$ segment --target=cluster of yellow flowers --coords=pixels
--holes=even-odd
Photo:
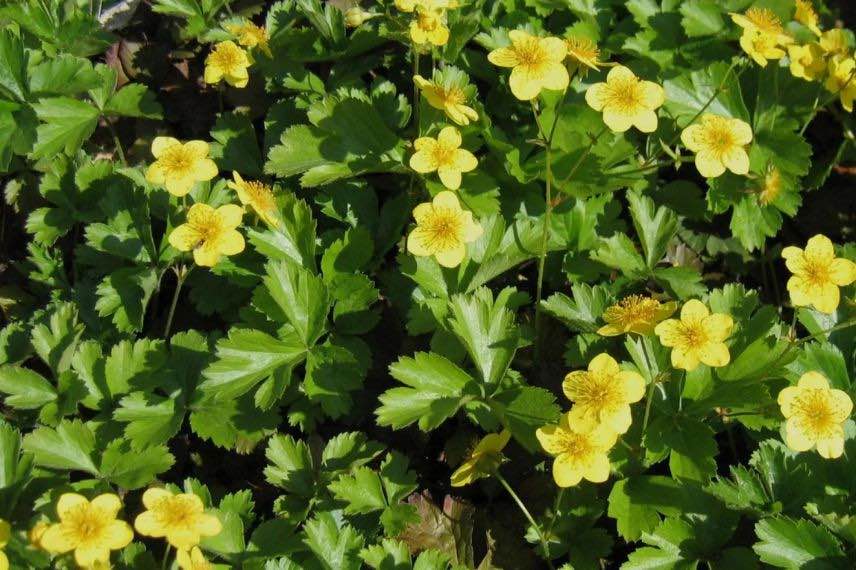
[[[85,569],[110,568],[110,552],[122,549],[133,541],[134,531],[125,520],[116,519],[123,504],[118,496],[110,493],[102,494],[91,500],[77,493],[64,493],[58,500],[56,506],[58,522],[40,521],[28,533],[31,545],[57,555],[72,552],[78,566]],[[222,524],[216,516],[206,513],[200,497],[190,493],[174,493],[162,488],[150,488],[143,494],[142,501],[146,509],[134,519],[134,527],[140,535],[156,538],[165,538],[169,545],[177,549],[176,560],[182,570],[208,570],[212,567],[198,546],[202,537],[216,536],[222,529]],[[8,540],[10,530],[7,523],[0,521],[0,539]],[[4,554],[0,559],[0,570],[9,568]]]
[[[830,92],[838,95],[842,106],[850,113],[853,109],[853,102],[856,97],[856,82],[853,77],[856,72],[856,60],[848,45],[844,30],[838,28],[824,31],[819,26],[819,17],[810,0],[796,0],[795,20],[810,30],[818,39],[801,45],[785,32],[779,18],[769,9],[752,7],[743,14],[731,13],[732,20],[743,29],[740,44],[744,51],[757,63],[763,67],[767,65],[768,60],[776,60],[788,55],[790,72],[796,77],[810,81],[824,81],[824,87]]]
[[[223,80],[233,87],[242,88],[248,84],[249,78],[248,68],[252,65],[253,61],[251,53],[243,49],[232,40],[226,40],[216,44],[205,60],[204,81],[210,84],[216,84]],[[265,29],[249,21],[243,21],[243,23],[226,26],[227,31],[233,35],[241,46],[250,49],[259,49],[269,57],[272,55],[269,48],[267,34]]]
[[[457,8],[457,0],[395,0],[395,5],[398,10],[407,13],[413,13],[414,17],[410,24],[409,29],[411,39],[417,46],[443,46],[449,41],[449,31],[445,19],[447,10]]]
[[[234,255],[243,251],[245,245],[243,236],[235,229],[241,224],[244,212],[242,207],[230,204],[215,208],[203,203],[195,203],[188,209],[186,223],[175,228],[170,234],[168,240],[171,245],[180,251],[192,251],[196,264],[209,267],[216,265],[222,256]],[[164,186],[170,194],[180,197],[186,196],[198,182],[211,181],[218,173],[217,165],[209,158],[209,146],[207,142],[195,140],[183,143],[173,137],[155,137],[151,147],[152,153],[156,160],[146,170],[146,179],[151,183]],[[245,181],[238,172],[233,172],[233,180],[227,183],[235,191],[241,203],[252,208],[259,217],[272,228],[279,227],[279,214],[273,192],[269,186],[257,181]]]

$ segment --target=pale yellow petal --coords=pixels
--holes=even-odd
[[[595,83],[588,88],[585,94],[585,99],[588,105],[593,109],[600,112],[605,106],[609,89],[606,83]]]
[[[411,168],[415,171],[423,174],[432,172],[437,169],[437,165],[434,161],[430,152],[423,150],[419,150],[411,156],[409,163]]]
[[[654,330],[655,334],[660,338],[660,341],[664,346],[669,347],[674,346],[680,342],[681,337],[682,325],[680,321],[676,319],[667,319],[657,324]]]
[[[739,175],[746,175],[749,171],[749,157],[744,147],[733,147],[726,152],[723,158],[724,165],[732,172]]]
[[[558,63],[563,62],[567,54],[567,43],[562,39],[554,37],[547,37],[539,40],[539,46],[546,52],[548,60]],[[547,87],[551,89],[564,89],[567,85],[567,80],[562,87]],[[564,65],[562,67],[564,70]]]
[[[719,342],[710,342],[701,347],[698,351],[699,358],[703,364],[713,367],[721,367],[727,365],[730,361],[730,354],[726,344]]]
[[[844,258],[836,258],[829,264],[829,276],[831,281],[838,286],[846,286],[856,281],[856,263]]]
[[[588,366],[588,370],[592,372],[596,372],[611,376],[617,375],[620,371],[618,364],[608,353],[600,353],[591,360]]]
[[[165,180],[164,186],[170,194],[180,197],[187,195],[193,188],[197,180],[193,177],[191,172],[191,175],[180,178],[169,178]]]
[[[456,148],[460,147],[462,140],[461,134],[457,128],[448,125],[441,130],[437,138],[437,142],[444,147],[449,148]]]
[[[409,235],[407,239],[407,251],[416,256],[426,256],[433,255],[434,249],[428,247],[431,242],[431,237],[425,228],[417,227]]]
[[[815,371],[810,371],[803,374],[798,381],[798,387],[804,390],[809,389],[829,390],[829,384],[827,378],[820,373]]]
[[[681,321],[689,323],[690,322],[699,322],[710,314],[708,309],[699,299],[691,299],[684,304],[681,310],[680,317],[681,315]]]
[[[826,283],[819,287],[811,302],[818,311],[829,314],[834,313],[840,302],[840,292],[838,287],[832,283]]]
[[[68,511],[76,509],[89,503],[88,499],[81,495],[76,493],[63,493],[58,500],[56,509],[58,517],[63,520],[68,512]]]
[[[54,524],[47,528],[43,534],[39,543],[42,548],[49,552],[58,553],[64,553],[74,549],[77,545],[77,542],[71,534],[64,532],[60,524]]]
[[[625,401],[629,403],[633,403],[639,401],[644,397],[646,385],[644,378],[638,373],[633,371],[621,370],[618,376],[624,387]]]
[[[834,389],[830,391],[830,399],[834,402],[837,417],[840,422],[842,422],[849,418],[853,409],[853,402],[847,393],[838,389]]]
[[[458,246],[448,250],[435,252],[434,257],[441,266],[449,268],[457,267],[463,260],[466,254],[466,248],[464,244],[459,244]]]
[[[653,132],[657,129],[658,119],[657,115],[654,111],[647,109],[639,109],[633,116],[633,124],[640,132],[647,133]]]
[[[730,315],[719,313],[714,313],[704,318],[702,322],[702,326],[709,340],[717,342],[722,342],[730,336],[733,328],[733,320]]]
[[[605,481],[608,479],[610,472],[610,463],[606,454],[597,454],[586,468],[584,475],[585,479],[595,483],[600,483]]]
[[[161,156],[165,150],[173,146],[181,144],[180,141],[172,137],[159,136],[154,138],[151,147],[151,151],[154,157],[157,158]]]
[[[157,519],[153,511],[147,510],[138,515],[134,521],[134,526],[137,532],[145,536],[156,537],[163,537],[165,534],[165,528]]]
[[[791,418],[786,421],[785,436],[785,441],[790,449],[800,452],[810,450],[815,444],[815,440],[808,434],[800,428],[796,418]]]
[[[453,159],[453,167],[462,172],[469,172],[473,170],[478,166],[478,162],[475,156],[471,152],[464,149],[456,149]]]
[[[603,110],[603,122],[614,132],[626,132],[633,125],[633,121],[635,118],[635,114],[630,113],[622,109],[618,109],[612,106],[606,106]]]
[[[655,110],[664,104],[665,100],[665,93],[663,88],[659,85],[650,81],[641,81],[638,86],[640,97],[639,103],[650,110]]]
[[[241,233],[236,230],[230,230],[223,233],[218,240],[217,245],[220,251],[224,255],[235,255],[243,251],[245,247],[245,242]]]
[[[833,244],[827,237],[821,234],[817,234],[808,240],[805,250],[805,256],[811,259],[832,261],[835,257]]]
[[[834,459],[840,457],[844,451],[844,437],[834,437],[830,438],[821,439],[817,441],[817,448],[818,452],[823,458],[830,459]]]
[[[240,206],[233,204],[227,204],[217,208],[216,212],[225,227],[232,228],[238,227],[242,221],[244,213],[244,209]]]
[[[538,74],[534,73],[532,67],[525,65],[520,65],[513,68],[509,78],[509,86],[514,96],[521,100],[531,100],[538,96],[542,88],[542,83],[541,78]]]
[[[103,538],[103,544],[108,548],[112,550],[118,550],[123,548],[129,544],[133,539],[133,530],[127,522],[119,520],[112,520],[104,531]]]
[[[569,83],[569,75],[566,66],[561,63],[552,63],[545,66],[542,71],[541,82],[544,88],[552,90],[563,90],[567,88]],[[563,41],[560,41],[561,45],[565,45]]]
[[[718,156],[705,149],[697,152],[695,159],[695,164],[700,174],[706,178],[715,178],[721,176],[726,170],[725,164],[720,160]]]
[[[674,368],[690,371],[694,370],[698,367],[700,360],[698,352],[695,350],[688,350],[681,347],[674,347],[671,353],[671,361]]]
[[[500,67],[516,67],[520,62],[517,53],[513,48],[506,47],[504,48],[499,48],[492,51],[488,54],[488,61]]]
[[[110,550],[100,545],[94,546],[80,546],[75,549],[74,554],[75,561],[81,568],[89,568],[99,561],[103,562],[109,559],[110,554]]]
[[[433,207],[439,209],[448,209],[456,211],[460,210],[460,203],[457,196],[454,192],[446,191],[440,191],[433,199]]]
[[[582,469],[572,460],[570,455],[566,454],[562,454],[557,456],[553,464],[553,476],[556,483],[559,487],[565,488],[577,485],[582,479],[584,474]]]
[[[621,65],[617,65],[609,71],[607,78],[607,83],[628,82],[635,80],[637,76],[628,68]]]
[[[116,495],[111,493],[107,493],[98,496],[90,502],[92,506],[102,509],[108,513],[111,517],[115,517],[117,513],[121,510],[122,506],[121,499]]]
[[[170,234],[168,238],[169,244],[180,251],[186,252],[192,250],[202,239],[202,235],[194,228],[189,224],[182,224],[174,229]]]
[[[194,260],[197,265],[204,267],[212,267],[217,264],[221,256],[221,251],[210,242],[204,242],[201,246],[194,249],[193,254]]]
[[[544,450],[551,455],[556,455],[562,452],[564,448],[562,444],[560,435],[556,432],[560,431],[558,425],[550,424],[537,429],[535,435]]]
[[[460,188],[462,177],[461,173],[459,170],[445,166],[441,166],[437,171],[440,179],[444,186],[452,190],[456,190]]]
[[[213,179],[218,173],[218,169],[215,162],[207,158],[196,160],[192,169],[192,176],[195,180],[204,181]]]
[[[780,391],[778,396],[777,401],[785,418],[791,417],[795,412],[793,405],[798,396],[800,395],[801,391],[797,386],[788,386]]]

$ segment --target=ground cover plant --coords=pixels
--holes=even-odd
[[[388,0],[360,5],[316,0],[7,0],[0,3],[0,170],[4,192],[0,222],[0,568],[264,569],[719,569],[856,567],[856,426],[851,418],[856,376],[855,105],[854,6],[830,0]]]

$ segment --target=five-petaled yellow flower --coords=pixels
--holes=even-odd
[[[239,88],[243,88],[248,84],[249,78],[248,68],[252,63],[247,53],[232,41],[228,40],[217,44],[207,57],[205,62],[204,79],[206,83],[215,84],[223,80],[230,85]]]
[[[695,164],[700,174],[708,179],[722,175],[727,169],[736,174],[743,175],[749,173],[749,158],[746,148],[753,138],[751,126],[742,120],[711,114],[704,114],[699,121],[686,127],[681,134],[681,140],[688,149],[696,153]]]
[[[831,58],[828,63],[828,75],[824,85],[827,90],[834,94],[838,94],[842,107],[849,112],[853,112],[853,103],[856,98],[856,58],[850,57],[837,56]]]
[[[461,135],[457,128],[449,126],[442,129],[436,139],[429,137],[421,137],[414,141],[414,147],[416,151],[410,158],[410,165],[416,172],[423,173],[437,172],[441,181],[446,188],[456,190],[460,187],[462,174],[474,170],[477,166],[477,160],[472,153],[464,149],[459,148],[462,142]]]
[[[730,353],[724,342],[730,335],[733,327],[733,320],[730,315],[718,313],[711,314],[708,309],[701,301],[694,299],[684,304],[681,310],[680,319],[668,319],[655,326],[655,332],[664,346],[672,347],[671,362],[674,367],[690,371],[694,370],[701,363],[713,367],[722,367],[730,362]]]
[[[604,426],[586,422],[577,422],[571,425],[570,413],[562,415],[559,425],[547,425],[536,430],[536,436],[544,450],[555,457],[552,470],[555,483],[561,487],[575,486],[583,479],[597,483],[603,482],[608,479],[610,468],[608,453],[617,440],[617,434]]]
[[[218,172],[216,164],[209,157],[209,144],[203,141],[193,140],[183,143],[174,138],[158,136],[153,140],[151,150],[156,161],[149,166],[146,172],[146,179],[151,183],[164,185],[169,193],[180,197],[189,193],[196,182],[210,180],[216,176]]]
[[[466,244],[474,241],[480,237],[484,229],[473,220],[471,212],[462,209],[456,195],[448,191],[442,191],[434,197],[433,201],[420,204],[414,208],[413,213],[417,226],[407,237],[407,250],[412,254],[418,256],[433,256],[442,267],[456,267],[462,262],[466,254]]]
[[[850,416],[853,406],[852,401],[845,391],[830,388],[826,378],[818,372],[810,371],[802,375],[797,385],[784,388],[779,394],[778,401],[786,421],[785,438],[788,447],[799,452],[806,451],[816,446],[818,452],[822,457],[830,459],[841,456],[844,448],[844,433],[843,424]]]
[[[227,30],[236,37],[240,45],[249,48],[258,48],[268,56],[272,57],[268,42],[268,36],[265,28],[257,25],[250,21],[245,21],[240,24],[227,26]]]
[[[796,0],[796,8],[794,16],[794,19],[805,26],[819,37],[822,33],[818,25],[819,21],[819,17],[810,0]]]
[[[180,251],[193,251],[194,262],[201,266],[212,267],[217,264],[221,256],[235,255],[243,251],[245,245],[243,237],[236,229],[241,223],[244,211],[240,206],[229,204],[215,209],[206,204],[196,203],[188,210],[186,223],[175,228],[170,234],[168,240],[171,245]]]
[[[183,570],[212,570],[213,566],[209,561],[207,561],[199,547],[195,546],[189,551],[185,550],[177,550],[176,559],[179,567]]]
[[[591,360],[586,371],[573,371],[566,375],[562,385],[564,395],[575,404],[568,414],[569,422],[573,425],[584,424],[592,421],[620,434],[625,433],[632,423],[631,404],[641,400],[645,391],[645,382],[641,375],[632,371],[620,369],[618,363],[606,353],[601,353]]]
[[[52,525],[45,530],[40,540],[41,547],[50,552],[63,553],[74,551],[74,559],[80,567],[92,567],[98,562],[108,562],[111,551],[122,549],[133,540],[133,531],[127,522],[115,519],[122,506],[120,499],[114,494],[103,494],[90,501],[77,493],[66,493],[61,495],[57,503],[57,512],[60,522]]]
[[[763,67],[767,65],[768,60],[782,58],[786,52],[780,48],[793,43],[793,39],[785,33],[779,18],[769,9],[752,7],[744,14],[730,13],[731,19],[744,30],[740,40],[740,44],[744,51],[757,63]]]
[[[616,336],[628,333],[634,333],[642,335],[652,335],[656,325],[673,314],[677,308],[677,303],[673,301],[662,303],[652,298],[639,295],[632,295],[622,299],[618,304],[610,306],[604,311],[602,318],[607,324],[598,329],[597,333],[603,336]]]
[[[822,33],[819,44],[827,56],[847,56],[849,52],[849,44],[847,36],[844,30],[839,28],[833,28]]]
[[[9,570],[9,562],[7,556],[3,550],[11,537],[11,525],[6,521],[0,518],[0,570]]]
[[[448,42],[449,36],[449,30],[446,26],[443,20],[443,12],[440,10],[421,6],[417,6],[415,12],[415,17],[410,24],[410,36],[414,43],[419,44],[431,44],[437,46],[443,46]]]
[[[790,72],[796,77],[809,81],[813,81],[821,78],[826,71],[827,66],[824,56],[823,50],[817,42],[804,45],[794,45],[788,46],[788,51],[790,62]]]
[[[221,532],[222,524],[216,516],[206,513],[202,500],[194,494],[188,493],[175,494],[166,489],[153,487],[146,490],[142,498],[143,503],[147,510],[137,516],[133,524],[138,532],[143,535],[158,538],[164,537],[171,545],[180,550],[187,550],[199,544],[202,536],[215,536]]]
[[[793,275],[786,284],[794,306],[812,306],[822,313],[833,313],[840,303],[839,287],[846,286],[856,281],[856,263],[844,258],[836,258],[832,242],[826,236],[818,234],[808,240],[805,250],[792,246],[785,247],[781,255],[786,261],[786,265]]]
[[[629,68],[619,65],[609,71],[606,82],[596,83],[590,86],[584,96],[588,105],[597,111],[602,111],[605,124],[614,132],[626,132],[632,125],[646,134],[656,130],[658,121],[656,111],[665,101],[665,95],[662,87],[650,81],[640,80]]]
[[[488,54],[488,60],[496,66],[512,68],[509,80],[509,86],[514,96],[521,100],[530,100],[536,98],[542,89],[565,90],[569,83],[569,73],[563,62],[567,54],[567,44],[561,39],[553,37],[544,38],[531,35],[521,30],[514,30],[508,33],[512,46],[495,49]]]
[[[430,106],[443,112],[454,122],[460,125],[466,125],[478,119],[478,113],[466,104],[468,97],[462,88],[452,85],[447,85],[428,80],[419,75],[414,75],[413,80]]]
[[[263,221],[273,228],[279,227],[279,212],[274,195],[270,187],[262,182],[256,181],[244,180],[237,171],[233,171],[233,181],[229,181],[226,185],[235,190],[241,203],[246,206],[250,206]]]
[[[568,68],[570,73],[574,73],[584,78],[587,74],[589,69],[597,71],[603,63],[598,60],[600,52],[596,44],[591,40],[585,37],[577,36],[572,36],[565,39],[567,51]]]
[[[470,484],[478,479],[490,476],[499,466],[502,462],[502,451],[510,440],[510,433],[507,429],[501,432],[489,434],[482,438],[458,468],[451,476],[451,486],[460,487]]]

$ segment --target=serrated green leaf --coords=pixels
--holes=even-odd
[[[41,375],[34,371],[19,366],[5,365],[0,367],[0,392],[8,395],[3,399],[6,405],[19,409],[37,409],[57,398],[57,392],[53,385]]]
[[[92,475],[98,475],[99,471],[93,460],[93,453],[95,449],[95,436],[87,425],[78,420],[70,421],[62,420],[56,429],[41,426],[25,436],[23,442],[24,450],[33,454],[36,465],[52,469],[84,471]]]
[[[100,113],[96,108],[86,102],[66,97],[42,98],[33,107],[41,123],[37,129],[37,138],[32,154],[33,158],[42,158],[51,157],[62,152],[69,154],[76,152],[95,130]]]
[[[357,570],[362,565],[358,554],[363,545],[363,539],[352,527],[343,521],[337,520],[331,512],[321,512],[307,522],[304,528],[306,536],[305,543],[314,554],[321,567],[326,570]]]
[[[763,562],[779,568],[797,569],[802,568],[846,568],[848,564],[839,541],[826,529],[810,521],[802,519],[796,520],[783,517],[763,519],[754,526],[759,540],[753,547]]]
[[[167,471],[174,462],[174,458],[164,445],[160,445],[146,448],[138,451],[132,450],[129,443],[121,440],[114,440],[107,447],[101,456],[101,463],[100,470],[101,476],[116,485],[129,489],[137,489],[145,486],[153,481],[157,475]]]
[[[150,90],[144,85],[136,83],[129,83],[113,94],[107,101],[103,109],[104,114],[138,118],[157,119],[162,118],[163,110],[154,92]]]

